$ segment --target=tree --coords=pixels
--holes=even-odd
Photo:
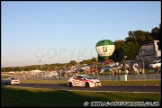
[[[158,37],[159,40],[158,45],[159,48],[157,49],[161,50],[161,25],[160,23],[159,36],[158,34],[159,39]]]
[[[126,54],[128,59],[130,60],[134,59],[137,54],[139,53],[139,49],[140,45],[136,42],[128,42],[126,45],[126,49],[122,49],[126,51],[124,51]]]
[[[114,42],[115,48],[115,50],[122,48],[123,45],[125,45],[125,41],[123,40],[118,40]]]
[[[150,36],[151,35],[147,36],[146,41],[149,42],[155,40]]]
[[[139,44],[144,42],[153,41],[153,39],[150,32],[139,30],[135,30],[137,31],[129,31],[128,34],[130,36],[126,37],[125,41],[126,40],[125,42],[127,43],[128,42],[133,42],[131,41],[136,42],[140,43]]]
[[[115,50],[113,54],[110,58],[114,60],[114,61],[118,61],[122,60],[124,54],[123,49],[124,44],[125,46],[125,41],[123,40],[118,40],[114,42],[115,48]]]
[[[91,64],[92,63],[91,59],[87,59],[89,60],[84,60],[80,63],[85,64]]]
[[[91,63],[96,62],[96,58],[94,56],[91,60]]]
[[[71,60],[69,64],[72,65],[76,65],[78,63],[74,60],[72,60],[72,62]]]
[[[113,54],[110,58],[114,60],[115,61],[121,61],[123,58],[124,53],[123,52],[123,48],[119,48],[115,50]]]
[[[160,30],[158,27],[156,27],[151,30],[151,35],[154,40],[157,40],[159,38]]]
[[[98,59],[97,57],[98,61],[99,62],[103,62],[104,60],[105,59],[98,54]]]

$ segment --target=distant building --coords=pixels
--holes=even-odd
[[[38,70],[32,70],[29,72],[38,73],[43,71],[36,69]]]
[[[158,42],[159,44],[159,40],[155,40],[150,42],[141,43],[141,48],[138,50],[140,50],[139,53],[140,51],[139,55],[136,56],[136,59],[139,59],[141,56],[143,59],[144,60],[151,60],[152,61],[154,59],[160,58],[161,56],[161,49],[159,49]]]

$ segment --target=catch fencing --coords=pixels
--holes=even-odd
[[[125,81],[141,80],[161,80],[161,74],[138,74],[140,75],[135,74],[133,75],[123,75],[109,76],[111,75],[107,76],[94,76],[94,77],[99,79],[100,80],[108,80],[112,81],[110,80],[117,81],[123,81],[127,80]],[[28,79],[33,80],[67,80],[72,76],[64,76],[66,77],[58,75],[57,76],[51,75],[46,75],[30,74],[16,74],[13,76],[19,77],[20,80]]]

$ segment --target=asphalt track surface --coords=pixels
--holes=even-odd
[[[1,81],[1,86],[14,86],[25,87],[40,88],[49,88],[57,90],[66,90],[73,91],[71,90],[80,91],[87,91],[94,92],[92,91],[97,92],[127,92],[142,93],[161,93],[161,86],[152,85],[140,86],[105,86],[92,88],[78,87],[69,87],[65,84],[42,84],[26,83],[22,83],[19,85],[5,85],[4,81]]]

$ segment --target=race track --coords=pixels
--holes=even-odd
[[[82,90],[87,91],[104,92],[102,91],[107,92],[132,92],[136,93],[134,92],[141,93],[139,92],[144,93],[144,92],[148,93],[155,93],[155,92],[159,93],[157,92],[161,93],[161,86],[105,86],[93,88],[76,87],[67,87],[67,85],[65,84],[54,84],[56,85],[52,84],[37,84],[27,83],[23,83],[19,85],[5,85],[3,81],[1,82],[1,86],[16,86],[25,87],[40,88],[49,88],[59,90],[79,90],[77,91]]]

